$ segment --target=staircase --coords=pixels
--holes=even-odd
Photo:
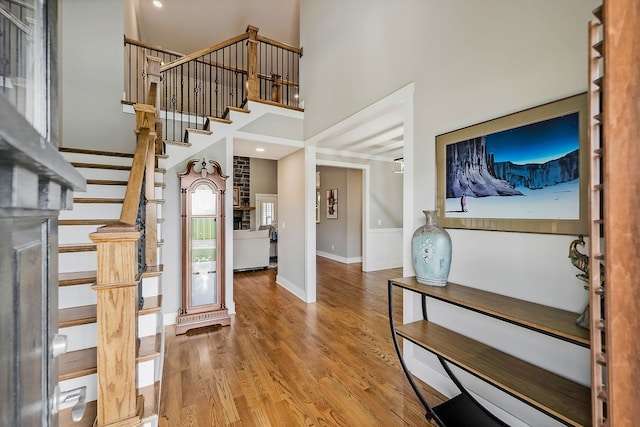
[[[302,109],[287,103],[281,87],[297,89],[297,82],[273,72],[260,71],[258,44],[284,51],[291,48],[257,35],[257,28],[250,26],[245,34],[202,51],[182,57],[162,66],[159,55],[149,55],[146,47],[140,46],[135,62],[144,61],[144,71],[136,77],[135,87],[145,88],[144,100],[130,97],[124,103],[124,112],[135,113],[136,153],[121,153],[63,147],[59,151],[87,181],[87,192],[74,194],[74,210],[62,212],[59,221],[59,334],[66,336],[66,350],[59,356],[60,426],[158,426],[158,420],[164,348],[164,328],[162,310],[162,209],[165,171],[196,155],[217,141],[239,134],[244,126],[269,113],[301,118]],[[189,95],[189,90],[167,97],[170,78],[197,83],[198,67],[207,68],[208,81],[196,84],[194,95]],[[250,44],[244,70],[225,60],[225,51],[246,41]],[[236,88],[247,87],[246,93],[237,88],[228,98],[217,93],[229,93],[231,80],[222,76],[234,76]],[[291,62],[303,53],[300,49],[293,49]],[[213,110],[202,109],[207,100]],[[263,99],[262,92],[268,93],[271,100]],[[286,140],[287,145],[303,143]]]
[[[97,266],[96,245],[89,237],[99,226],[116,224],[119,219],[132,161],[133,154],[61,148],[62,155],[87,179],[87,192],[74,194],[74,209],[61,214],[59,224],[59,333],[67,336],[67,352],[59,357],[59,387],[64,391],[86,387],[87,408],[81,422],[73,423],[71,418],[71,404],[64,405],[60,413],[60,426],[92,426],[96,417],[97,383],[97,292],[91,288],[96,282],[96,270]],[[136,385],[138,394],[143,396],[144,408],[142,420],[144,426],[157,426],[164,345],[161,280],[162,272],[160,268],[142,273],[141,294],[145,301],[137,314],[137,336],[138,340]],[[155,203],[161,204],[164,185],[164,168],[155,168]],[[161,155],[156,157],[160,164],[167,157]],[[162,244],[160,240],[157,248],[159,260]],[[161,236],[161,224],[158,224],[158,236]]]

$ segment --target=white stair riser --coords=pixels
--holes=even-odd
[[[76,169],[81,175],[87,179],[123,180],[128,181],[130,174],[130,170],[116,170],[112,169],[92,168],[80,168],[76,167]]]
[[[60,211],[60,219],[119,219],[122,208],[122,204],[85,204],[75,203],[73,206],[73,210],[67,211]]]
[[[69,352],[97,346],[97,322],[82,325],[60,328],[58,333],[67,336],[67,351]],[[138,337],[155,336],[163,327],[161,313],[151,313],[138,317]]]
[[[159,277],[144,277],[142,285],[142,296],[147,297],[156,296],[160,294],[160,290]]]
[[[97,300],[97,292],[91,288],[92,284],[83,284],[81,285],[59,287],[59,308],[65,308],[96,304]],[[151,278],[143,278],[142,291],[143,297],[150,297],[160,295],[160,286],[158,277],[153,277]]]
[[[163,190],[165,190],[161,187],[155,187],[155,191],[154,193],[155,195],[155,199],[163,199]]]
[[[88,252],[77,252],[59,253],[58,270],[60,273],[64,273],[80,271],[96,270],[97,260],[97,251],[92,251]]]
[[[61,152],[62,156],[69,162],[114,165],[131,166],[133,159],[129,157],[125,157],[107,156],[91,154],[77,153],[73,153]]]
[[[59,308],[61,309],[79,306],[92,305],[97,303],[97,292],[91,288],[92,284],[82,284],[84,285],[66,286],[60,287],[58,291],[59,299]]]
[[[59,329],[59,334],[66,335],[67,337],[67,352],[69,352],[89,348],[97,346],[97,325],[94,321],[94,323],[69,327]]]
[[[95,233],[100,226],[98,225],[78,225],[76,226],[63,226],[59,227],[59,237],[58,235],[59,244],[89,243],[92,243],[90,238],[88,234]],[[79,265],[78,268],[83,267]]]
[[[155,359],[143,362],[137,364],[137,387],[141,388],[152,385],[157,381],[161,380],[156,377],[156,363],[158,363],[158,358],[153,358]]]
[[[86,385],[86,397],[85,401],[89,402],[97,400],[97,374],[92,374],[84,376],[63,381],[59,382],[59,386],[62,391],[67,391],[81,387]],[[61,405],[60,409],[68,408],[73,406],[73,403],[65,403]]]
[[[144,337],[156,335],[161,327],[162,315],[159,316],[160,313],[149,313],[151,314],[142,315],[138,317],[138,337]]]
[[[126,185],[104,185],[90,184],[85,187],[87,191],[83,192],[74,192],[74,197],[99,198],[118,198],[123,199],[126,191]]]
[[[59,227],[59,235],[58,240],[61,245],[65,244],[84,243],[92,243],[89,234],[96,232],[101,225],[68,225]],[[161,239],[161,226],[159,224],[157,230],[158,239]],[[104,219],[118,219],[116,218],[101,218]]]

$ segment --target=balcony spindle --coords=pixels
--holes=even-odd
[[[258,79],[257,56],[258,41],[257,38],[258,28],[250,25],[246,28],[249,35],[247,50],[247,98],[249,99],[253,98],[255,99],[259,98],[259,84]]]

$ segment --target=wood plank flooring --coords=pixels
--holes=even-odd
[[[387,303],[387,279],[402,276],[400,268],[363,274],[360,264],[347,265],[318,257],[317,303],[306,304],[275,284],[276,269],[234,274],[236,312],[229,327],[212,327],[197,329],[176,338],[173,329],[168,328],[160,408],[160,426],[409,426],[432,425],[425,419],[425,412],[401,370],[390,336]],[[444,397],[420,383],[428,400],[435,406]],[[394,301],[402,302],[401,290],[395,289]],[[401,317],[401,306],[397,305],[395,314]]]

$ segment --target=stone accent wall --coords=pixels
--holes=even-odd
[[[240,197],[239,198],[240,206],[250,206],[250,157],[244,157],[234,156],[233,161],[233,171],[234,187],[239,188]],[[242,211],[234,211],[234,229],[250,229],[250,210],[244,210]]]

